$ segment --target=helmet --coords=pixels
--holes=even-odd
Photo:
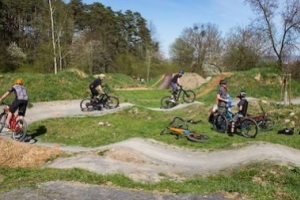
[[[100,74],[99,77],[101,79],[105,78],[105,74]]]
[[[223,78],[221,81],[220,79],[219,85],[224,84],[226,84],[226,82]]]
[[[246,92],[244,90],[240,90],[242,91],[236,96],[239,98],[245,98],[246,96]]]
[[[21,78],[17,78],[19,79],[16,79],[15,84],[23,85],[23,80]]]
[[[180,70],[179,73],[181,75],[183,75],[185,73],[184,70]]]

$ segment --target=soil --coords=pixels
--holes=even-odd
[[[158,182],[164,179],[170,179],[176,181],[180,181],[196,175],[205,176],[230,168],[234,168],[238,166],[253,162],[273,162],[279,164],[300,166],[300,151],[295,149],[280,145],[261,142],[254,142],[242,147],[237,147],[230,149],[215,151],[200,151],[181,148],[164,144],[150,139],[134,138],[113,144],[96,148],[88,148],[72,146],[66,146],[59,144],[50,144],[30,139],[25,143],[21,143],[11,140],[6,132],[0,134],[0,165],[11,167],[40,167],[61,168],[65,169],[74,167],[89,170],[101,174],[121,173],[137,181],[144,182]],[[105,186],[86,185],[81,183],[56,181],[39,184],[37,189],[23,188],[0,194],[0,199],[8,200],[9,199],[59,199],[73,200],[86,199],[120,199],[247,199],[247,197],[242,197],[238,194],[232,193],[220,193],[204,195],[194,195],[190,194],[173,196],[175,194],[152,192],[136,191],[118,188],[109,185]],[[38,103],[34,104],[32,108],[28,109],[26,118],[29,123],[48,118],[72,116],[102,115],[114,112],[132,106],[132,104],[126,103],[121,104],[119,108],[112,110],[106,110],[86,113],[82,113],[79,108],[80,100],[71,100],[69,101],[62,101]],[[67,157],[61,157],[50,162],[48,160],[62,153],[70,155]],[[186,106],[186,103],[172,109],[174,109]],[[218,83],[220,77],[215,79]],[[202,94],[208,90],[203,90]]]

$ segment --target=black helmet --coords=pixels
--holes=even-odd
[[[220,79],[219,85],[224,84],[226,84],[226,82],[223,78],[221,81]]]
[[[242,91],[236,96],[239,98],[245,98],[246,96],[246,92],[244,90],[240,90]]]
[[[184,70],[180,70],[179,73],[181,75],[183,75],[185,73]]]

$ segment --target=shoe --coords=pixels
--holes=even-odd
[[[171,103],[175,103],[175,100],[173,99],[170,100]]]

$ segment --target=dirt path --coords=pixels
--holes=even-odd
[[[44,167],[59,168],[80,168],[92,171],[100,174],[121,173],[137,181],[148,182],[156,182],[166,178],[178,181],[196,175],[207,175],[228,168],[236,167],[240,165],[252,162],[263,162],[267,161],[274,162],[278,164],[290,164],[300,167],[300,151],[295,149],[280,145],[259,142],[235,149],[215,151],[201,151],[185,149],[168,145],[149,139],[134,138],[128,140],[113,144],[96,148],[89,148],[69,146],[65,146],[57,144],[35,143],[36,146],[48,147],[52,150],[54,148],[68,152],[77,152],[73,156],[66,158],[60,158],[44,165]],[[120,107],[114,110],[106,110],[99,112],[82,113],[79,107],[80,100],[74,100],[70,101],[62,101],[34,104],[34,107],[28,110],[27,119],[29,123],[47,118],[72,116],[101,115],[111,113],[132,106],[132,104],[126,103],[120,105]],[[144,196],[137,198],[137,193],[130,191],[118,189],[120,195],[126,193],[128,198],[123,199],[206,199],[230,199],[225,197],[224,194],[201,195],[193,196],[189,195],[178,198],[167,194],[161,194],[157,196],[152,193],[143,193]],[[99,195],[99,191],[106,191],[107,188],[99,186],[88,186],[76,183],[55,182],[57,184],[51,183],[41,184],[40,188],[45,188],[41,191],[54,190],[53,188],[78,188],[75,190],[85,190],[87,192],[91,187],[96,190],[91,194]],[[0,199],[15,199],[17,193],[21,194],[24,200],[25,189],[9,192],[11,193],[0,194]],[[48,198],[46,194],[40,194],[40,189],[31,191],[32,199],[55,199],[53,195]],[[75,192],[71,192],[68,197],[62,199],[98,199],[96,198],[80,198]],[[57,192],[58,197],[62,197],[63,193]],[[179,108],[189,104],[183,104],[176,107]],[[110,196],[110,199],[119,199],[116,197]],[[99,156],[99,152],[102,152],[102,156]]]

